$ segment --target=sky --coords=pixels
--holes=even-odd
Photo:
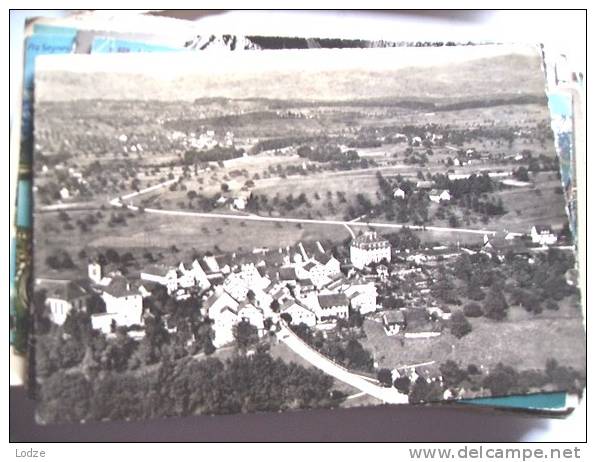
[[[38,58],[36,76],[36,100],[41,101],[97,99],[193,100],[204,97],[299,99],[314,100],[342,100],[375,98],[476,97],[515,93],[544,93],[544,82],[538,49],[534,47],[508,45],[494,46],[483,45],[462,47],[317,50],[297,50],[226,52],[196,52],[43,56]]]

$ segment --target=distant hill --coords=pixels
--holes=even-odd
[[[544,98],[545,82],[538,55],[508,54],[494,57],[477,59],[449,64],[406,67],[383,71],[377,71],[364,68],[345,69],[334,71],[313,72],[306,69],[299,72],[258,72],[258,68],[239,74],[231,73],[218,75],[192,74],[188,73],[166,79],[159,78],[138,72],[128,73],[49,71],[39,72],[36,81],[36,100],[111,99],[128,99],[173,101],[178,100],[194,101],[201,98],[209,98],[212,102],[227,98],[237,99],[264,98],[283,101],[298,100],[305,102],[324,101],[334,102],[355,100],[364,101],[387,99],[405,107],[421,107],[425,100],[454,99],[453,104],[461,104],[465,101],[488,102],[493,105],[502,98]],[[428,106],[431,110],[439,108]]]

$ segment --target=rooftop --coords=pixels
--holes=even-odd
[[[368,231],[357,237],[352,240],[351,245],[355,247],[363,248],[378,247],[382,247],[389,246],[389,242],[384,238],[379,236],[376,232],[372,231]]]
[[[278,276],[280,280],[296,280],[297,278],[295,268],[291,267],[281,267],[278,272]]]
[[[149,266],[142,270],[142,273],[160,276],[164,278],[167,274],[172,268],[167,266],[163,264],[152,264],[154,265],[149,265]]]
[[[55,298],[64,300],[69,301],[77,299],[88,295],[88,291],[75,282],[70,281],[68,282],[59,282],[53,283],[47,287],[46,292],[48,298]]]
[[[103,288],[104,291],[112,296],[117,298],[124,297],[132,295],[137,295],[139,291],[131,290],[129,281],[123,276],[119,275],[115,275],[111,280],[109,284]]]
[[[389,324],[393,324],[397,323],[402,324],[405,322],[404,313],[400,310],[389,310],[391,311],[387,311],[383,312],[383,316],[387,323]]]
[[[324,294],[318,295],[318,302],[322,308],[326,308],[336,306],[348,305],[348,299],[344,293],[337,294]]]

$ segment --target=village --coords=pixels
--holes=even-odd
[[[280,325],[297,331],[305,328],[322,332],[325,337],[354,318],[370,320],[381,325],[386,336],[398,339],[426,339],[440,336],[449,325],[451,310],[430,291],[439,278],[439,263],[455,259],[463,254],[474,255],[483,254],[503,260],[505,255],[512,252],[532,263],[532,251],[542,251],[557,243],[557,236],[549,226],[533,226],[528,234],[504,233],[485,235],[482,244],[477,246],[440,246],[396,249],[381,235],[369,229],[350,240],[348,251],[338,257],[318,241],[274,250],[255,249],[248,260],[235,255],[206,255],[189,263],[182,262],[174,267],[156,263],[143,268],[137,278],[122,275],[119,271],[106,271],[106,266],[96,259],[89,262],[87,278],[68,282],[49,281],[42,285],[46,292],[45,302],[52,322],[62,326],[71,312],[86,312],[92,299],[102,299],[100,310],[89,311],[92,328],[112,338],[123,329],[130,338],[139,341],[145,336],[145,322],[151,315],[146,304],[147,298],[161,289],[175,302],[192,300],[196,303],[194,316],[211,324],[213,349],[227,348],[235,343],[238,324],[250,325],[259,338],[284,334],[287,330],[280,331]],[[420,366],[404,370],[397,358],[390,383],[406,374],[412,382],[423,373],[429,383],[442,380],[438,367]],[[402,303],[396,303],[396,294],[402,295]],[[176,326],[167,329],[175,334]],[[167,316],[163,322],[169,326]]]
[[[239,346],[238,332],[254,333],[257,343],[284,342],[298,355],[322,370],[326,361],[357,374],[368,374],[376,384],[393,385],[406,377],[410,384],[422,376],[426,383],[444,385],[439,363],[430,357],[443,336],[460,338],[470,330],[469,321],[481,307],[458,307],[459,298],[448,294],[445,271],[454,272],[463,255],[503,262],[508,255],[533,265],[536,255],[554,247],[570,248],[558,220],[532,223],[527,207],[541,194],[559,194],[543,184],[558,167],[546,158],[522,147],[529,137],[539,136],[542,126],[518,134],[517,152],[510,148],[499,152],[500,141],[489,141],[481,149],[475,141],[465,146],[456,136],[431,126],[404,133],[374,130],[341,132],[345,141],[297,145],[294,139],[277,142],[236,135],[233,130],[175,130],[166,137],[181,158],[173,163],[135,169],[128,164],[122,178],[132,180],[131,184],[112,182],[114,187],[131,191],[108,200],[113,212],[108,226],[114,230],[123,218],[186,216],[197,219],[205,242],[214,242],[207,225],[212,218],[227,226],[230,220],[246,230],[246,222],[276,224],[271,237],[284,225],[296,226],[292,245],[281,246],[258,235],[241,237],[236,250],[215,246],[172,263],[172,259],[136,257],[133,268],[123,268],[103,256],[101,248],[88,251],[87,277],[64,281],[49,279],[40,284],[51,321],[61,327],[72,312],[86,312],[93,330],[113,339],[123,334],[140,343],[155,320],[154,304],[185,304],[194,320],[207,328],[207,349],[197,331],[181,333],[172,313],[157,312],[168,334],[183,339],[189,350],[200,344],[203,351],[225,351]],[[106,187],[92,178],[98,173],[99,163],[80,169],[58,164],[41,166],[41,178],[58,177],[51,195],[57,202],[44,207],[58,215],[66,231],[74,229],[67,212]],[[300,238],[302,228],[314,224],[349,231],[351,239],[341,242],[326,236]],[[120,134],[115,140],[124,157],[141,155],[145,149],[137,137]],[[338,347],[353,337],[362,353],[360,362],[352,363]],[[371,168],[362,193],[340,184]],[[308,176],[329,180],[338,190],[309,189]],[[76,221],[83,232],[102,228],[95,216]],[[486,287],[468,287],[460,290],[482,296],[467,301],[483,299]],[[502,197],[529,194],[516,205],[510,200],[504,207]],[[420,242],[417,233],[436,233],[433,239]],[[373,390],[386,403],[398,398]],[[186,248],[195,238],[190,236],[179,244]],[[395,230],[403,242],[395,246]],[[398,146],[403,154],[390,153]],[[480,222],[490,229],[478,229]]]
[[[199,74],[180,83],[139,81],[137,86],[167,92],[157,100],[131,99],[129,94],[93,94],[85,73],[76,73],[79,97],[57,98],[55,94],[36,93],[34,162],[33,309],[36,385],[44,404],[39,421],[102,420],[202,414],[207,415],[433,402],[581,389],[585,379],[583,325],[575,259],[574,230],[564,209],[568,185],[562,176],[542,83],[514,95],[488,85],[487,62],[474,60],[456,75],[475,78],[480,88],[474,97],[467,83],[436,95],[419,90],[436,74],[423,70],[411,92],[396,68],[395,79],[349,71],[347,92],[337,92],[335,73],[320,73],[331,85],[323,92],[304,81],[290,85],[300,73],[254,81],[256,94],[227,93],[236,83],[197,93]],[[527,59],[498,61],[498,65],[524,73],[529,67]],[[127,85],[138,82],[119,72],[112,77]],[[48,86],[56,75],[47,73]]]

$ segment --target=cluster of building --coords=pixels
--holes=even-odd
[[[153,265],[143,269],[137,279],[131,280],[116,272],[104,274],[102,265],[95,261],[89,263],[87,278],[83,280],[46,284],[46,300],[51,320],[57,324],[63,324],[71,310],[86,310],[92,297],[101,298],[105,306],[104,312],[90,314],[92,327],[108,334],[117,326],[131,327],[143,325],[143,299],[151,295],[157,286],[162,286],[173,299],[182,300],[195,296],[202,299],[201,315],[212,320],[215,334],[214,345],[218,347],[233,341],[234,326],[243,320],[253,325],[261,336],[266,332],[267,318],[277,321],[280,317],[293,325],[303,323],[311,327],[349,318],[352,309],[364,315],[377,310],[377,290],[374,279],[362,277],[353,273],[348,277],[341,271],[339,260],[329,253],[318,242],[314,250],[308,252],[302,244],[282,255],[280,264],[271,265],[264,260],[240,264],[226,263],[214,256],[206,256],[187,265],[181,263],[177,266]],[[352,240],[350,249],[353,267],[361,268],[374,262],[391,261],[391,248],[388,242],[374,233],[366,233]]]
[[[184,147],[188,149],[206,150],[211,149],[217,146],[232,147],[234,144],[235,137],[233,131],[227,131],[224,133],[217,133],[213,130],[207,130],[200,133],[191,132],[187,134],[182,132],[176,131],[170,135],[171,140],[179,141],[181,140]]]
[[[243,321],[249,323],[262,335],[280,318],[292,325],[305,324],[310,327],[333,327],[336,321],[349,319],[351,313],[357,312],[363,315],[377,312],[387,335],[403,334],[407,338],[440,336],[440,320],[448,320],[452,313],[427,300],[432,282],[432,261],[455,257],[467,249],[437,247],[420,252],[403,251],[394,253],[394,258],[408,265],[392,264],[391,243],[371,230],[354,238],[350,244],[349,264],[344,265],[318,243],[308,251],[302,243],[292,248],[280,249],[276,261],[255,252],[253,261],[238,263],[233,255],[218,257],[207,255],[186,266],[183,262],[174,267],[161,264],[149,266],[141,270],[138,278],[131,280],[117,272],[104,274],[102,265],[95,261],[89,263],[87,279],[46,284],[46,302],[52,322],[63,324],[71,310],[86,310],[92,298],[101,298],[106,309],[90,314],[92,327],[109,335],[118,326],[125,326],[142,336],[144,320],[144,298],[149,297],[159,285],[175,300],[184,300],[193,297],[201,300],[200,315],[211,320],[215,335],[214,344],[217,348],[234,340],[234,326]],[[407,308],[382,310],[378,300],[378,288],[387,278],[390,270],[404,287],[410,287],[412,293],[405,294],[409,300]],[[556,236],[549,227],[533,226],[530,235],[533,242],[550,245],[556,241]],[[497,239],[486,236],[480,252],[491,252],[498,244]],[[508,233],[503,242],[520,236]],[[425,263],[430,263],[429,270],[421,271]]]
[[[436,203],[447,202],[451,201],[451,195],[448,189],[440,189],[434,188],[434,182],[430,181],[419,181],[416,185],[417,190],[424,191],[428,196],[431,201]],[[393,191],[393,197],[397,199],[402,199],[403,201],[406,197],[406,189],[398,185]]]

